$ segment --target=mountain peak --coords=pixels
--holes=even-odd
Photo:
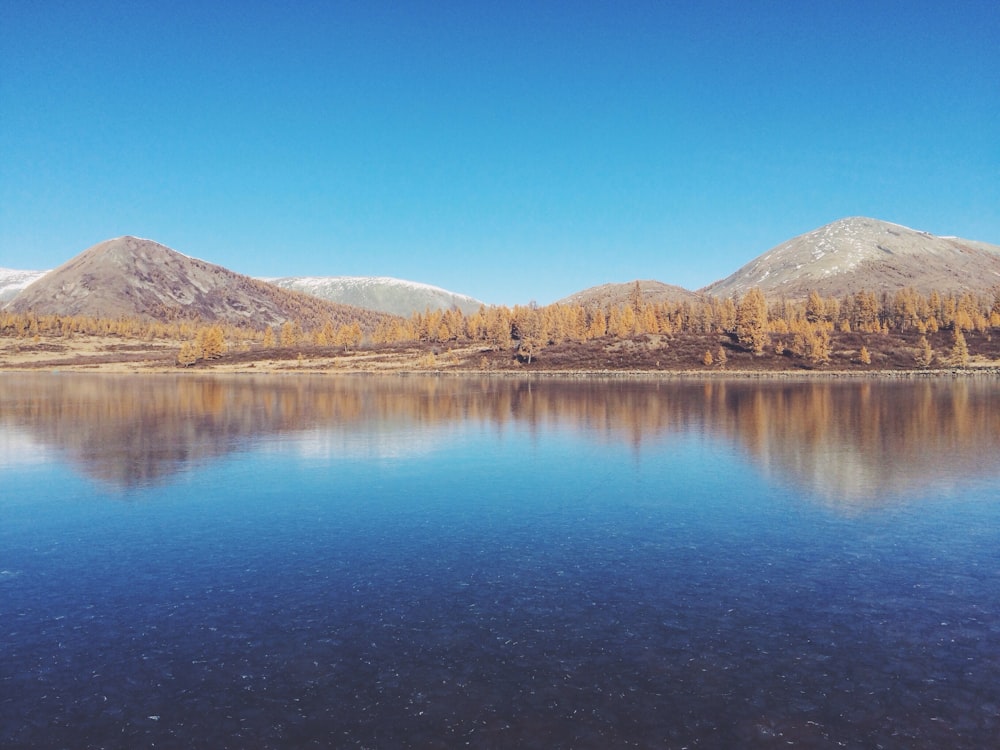
[[[222,267],[181,254],[155,241],[124,235],[93,245],[26,288],[8,305],[15,313],[31,310],[41,314],[76,315],[110,318],[121,316],[160,320],[197,319],[258,327],[280,324],[288,320],[333,320],[341,322],[359,319],[368,324],[381,317],[376,313],[296,294],[234,272]]]
[[[167,260],[173,257],[191,259],[189,257],[153,240],[126,235],[101,242],[89,248],[79,255],[76,259],[107,256],[123,261],[128,259]]]
[[[841,219],[791,239],[769,250],[731,275],[704,288],[702,292],[723,297],[744,295],[750,288],[759,287],[766,295],[805,298],[813,289],[825,296],[840,296],[862,290],[892,292],[908,286],[925,293],[936,289],[942,291],[986,291],[1000,283],[1000,247],[949,237],[938,237],[926,232],[872,218],[855,216]]]
[[[108,239],[94,245],[83,252],[94,254],[119,251],[123,249],[136,250],[149,247],[154,247],[160,249],[171,250],[164,245],[153,240],[138,237],[130,235],[124,235],[119,237]]]

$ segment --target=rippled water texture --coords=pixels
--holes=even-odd
[[[758,748],[986,748],[1000,736],[1000,385],[994,380],[794,383],[536,381],[482,378],[231,378],[0,374],[0,743],[1,747]]]

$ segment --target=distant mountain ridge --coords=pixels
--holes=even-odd
[[[445,310],[457,308],[465,314],[472,314],[485,304],[470,296],[459,294],[431,285],[388,277],[327,276],[323,277],[297,277],[267,278],[262,280],[280,287],[297,291],[335,302],[401,316],[408,316],[413,313],[428,310]]]
[[[0,306],[13,299],[28,286],[35,281],[45,275],[49,271],[41,271],[19,270],[0,268]]]
[[[864,217],[848,217],[788,240],[757,257],[732,274],[701,289],[701,293],[721,297],[740,296],[756,286],[768,297],[805,298],[814,290],[825,296],[840,296],[864,290],[878,293],[910,288],[924,294],[935,290],[945,293],[987,293],[1000,283],[1000,246],[952,237],[940,237],[896,224]]]
[[[268,280],[254,279],[175,251],[153,241],[127,236],[98,243],[51,272],[0,269],[0,305],[11,311],[101,317],[135,316],[161,320],[192,318],[272,326],[288,320],[359,320],[370,330],[381,316],[457,308],[469,315],[484,305],[479,300],[426,284],[387,277],[286,277]],[[638,281],[643,302],[690,302],[706,296],[738,297],[757,286],[770,298],[804,299],[814,290],[825,296],[838,297],[864,290],[883,294],[911,287],[920,293],[989,294],[1000,287],[1000,245],[951,237],[940,237],[896,224],[863,217],[849,217],[797,236],[767,251],[728,276],[695,292],[654,280]],[[602,284],[565,297],[559,303],[612,308],[630,302],[637,282]]]
[[[184,255],[154,241],[130,236],[125,236],[98,243],[27,286],[4,308],[16,312],[34,311],[39,314],[76,315],[110,318],[129,317],[163,321],[190,319],[260,327],[280,324],[289,320],[349,322],[358,319],[364,327],[372,328],[382,316],[377,313],[334,303],[274,286],[201,260]]]

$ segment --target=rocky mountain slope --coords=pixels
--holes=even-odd
[[[48,271],[35,271],[19,270],[0,268],[0,306],[11,300],[24,289],[29,285],[44,275]]]
[[[305,293],[335,302],[401,316],[408,316],[413,313],[428,310],[447,310],[456,307],[466,314],[475,313],[483,304],[480,300],[426,284],[387,277],[359,277],[333,276],[329,277],[288,277],[263,280],[280,287]]]
[[[950,237],[940,237],[891,223],[863,217],[852,217],[840,220],[789,240],[766,252],[727,277],[704,288],[699,292],[720,297],[740,296],[753,287],[758,287],[769,297],[806,298],[813,289],[825,296],[838,296],[863,290],[890,293],[909,286],[924,294],[933,290],[958,293],[969,291],[986,294],[1000,283],[1000,246]]]
[[[364,327],[373,328],[382,314],[338,304],[281,288],[179,253],[151,240],[125,236],[98,243],[28,286],[5,308],[16,312],[33,311],[39,314],[76,315],[112,318],[122,316],[165,321],[195,318],[261,327],[296,319],[306,323],[332,320],[337,323],[359,320]]]
[[[666,284],[655,280],[640,280],[626,283],[611,283],[588,288],[561,299],[557,303],[605,308],[618,307],[629,303],[634,293],[636,283],[638,283],[644,303],[678,302],[691,301],[700,298],[697,294],[678,286]]]

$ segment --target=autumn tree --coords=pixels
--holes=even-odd
[[[287,321],[281,325],[280,336],[280,343],[282,347],[294,347],[298,345],[300,341],[302,333],[301,327],[297,322]]]
[[[751,351],[757,356],[761,355],[770,342],[770,338],[767,329],[768,315],[767,304],[763,294],[759,288],[755,287],[744,295],[737,306],[735,332],[739,343]]]
[[[720,345],[718,348],[715,358],[721,368],[724,370],[727,362],[727,355],[726,351],[724,347]]]
[[[825,326],[821,325],[810,326],[807,342],[807,355],[810,361],[815,364],[824,364],[829,362],[832,348],[829,333]]]
[[[184,342],[181,346],[176,358],[177,364],[186,367],[193,365],[197,361],[199,348],[197,344],[193,342]]]
[[[638,315],[636,323],[637,330],[643,333],[658,333],[660,328],[654,307],[647,304],[642,309]]]
[[[816,290],[810,292],[806,305],[805,312],[806,320],[811,323],[817,323],[826,319],[826,307],[824,301]]]
[[[516,306],[513,313],[513,335],[517,340],[518,355],[530,364],[533,358],[547,343],[544,327],[544,318],[537,308],[530,306],[526,307]]]
[[[599,308],[592,312],[587,326],[586,333],[587,339],[601,338],[607,334],[607,320],[604,311]]]
[[[352,347],[356,347],[360,345],[363,338],[363,332],[357,320],[349,324],[344,324],[340,326],[334,336],[333,343],[337,346],[341,346],[346,350]]]
[[[941,312],[939,318],[939,325],[942,327],[952,327],[955,323],[955,318],[958,307],[954,296],[950,296],[942,299],[941,304]]]
[[[736,317],[736,306],[731,298],[726,298],[719,306],[717,323],[720,332],[732,330],[735,325]]]
[[[934,353],[925,335],[920,337],[917,348],[915,359],[917,365],[924,368],[928,367],[933,363],[934,357]]]
[[[542,308],[542,313],[546,319],[545,327],[548,332],[550,340],[555,344],[566,340],[581,341],[586,338],[586,313],[583,307],[579,305],[570,305],[557,303]]]
[[[511,313],[506,307],[490,307],[485,312],[485,323],[484,327],[485,341],[490,348],[496,351],[506,350],[511,344]]]
[[[851,300],[851,309],[850,321],[852,330],[871,333],[877,331],[879,326],[879,314],[880,308],[878,299],[872,292],[860,291],[855,294]]]
[[[325,345],[332,345],[336,336],[337,330],[333,320],[327,319],[321,329],[319,330],[317,338],[321,340],[325,340]]]
[[[630,305],[613,308],[608,315],[607,328],[608,333],[617,338],[623,339],[631,337],[634,334],[636,325],[636,316],[633,309]]]
[[[442,333],[441,329],[443,318],[443,311],[438,309],[434,309],[427,307],[423,314],[416,312],[411,315],[411,319],[417,332],[419,339],[423,341],[438,341]]]
[[[383,320],[376,327],[372,335],[372,339],[375,343],[384,344],[407,342],[413,341],[417,339],[417,334],[412,320],[408,319],[393,318],[390,320]]]
[[[952,366],[963,368],[969,366],[970,356],[965,338],[960,327],[957,324],[954,329],[953,344],[949,361]]]
[[[638,316],[643,306],[643,296],[639,280],[636,280],[633,287],[630,292],[629,297],[629,305],[632,309],[634,313]]]
[[[198,336],[197,343],[199,350],[200,358],[207,360],[216,359],[222,356],[225,351],[225,338],[223,330],[220,325],[212,325],[214,326],[200,329]]]
[[[918,313],[918,295],[911,287],[895,292],[892,305],[892,314],[895,326],[900,331],[905,331],[921,322]]]

